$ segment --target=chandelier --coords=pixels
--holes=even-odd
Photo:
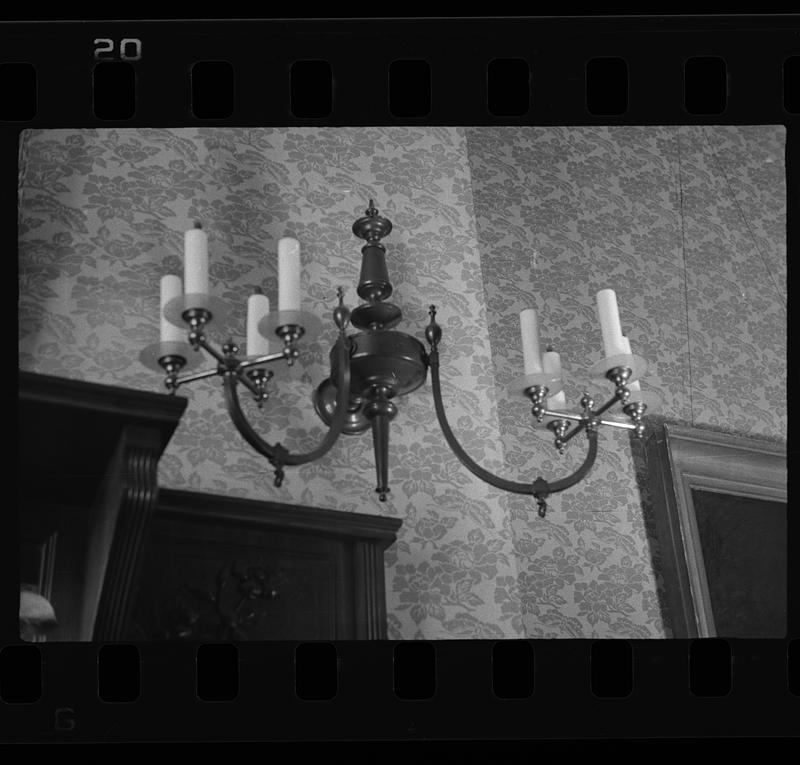
[[[372,430],[379,500],[386,501],[388,491],[389,425],[399,411],[395,401],[423,385],[430,370],[435,412],[445,440],[463,465],[481,480],[504,491],[536,497],[540,517],[545,517],[547,496],[572,487],[587,475],[597,456],[597,432],[601,425],[627,429],[642,438],[646,408],[658,403],[657,395],[641,391],[638,380],[646,370],[646,360],[631,352],[630,343],[622,333],[615,293],[608,288],[597,293],[597,306],[606,356],[589,370],[593,377],[613,383],[614,395],[599,408],[587,392],[580,398],[580,408],[566,406],[559,354],[550,347],[540,355],[537,311],[528,308],[520,313],[524,374],[512,381],[511,392],[531,400],[533,416],[554,434],[553,446],[561,453],[571,440],[585,430],[589,447],[582,465],[570,476],[551,481],[539,477],[531,482],[515,482],[495,475],[475,463],[464,451],[448,423],[442,399],[438,354],[443,331],[436,321],[436,306],[429,306],[430,321],[424,332],[429,349],[418,339],[394,328],[402,321],[402,309],[388,301],[393,291],[386,263],[386,249],[381,240],[391,232],[393,224],[370,203],[366,211],[352,226],[353,233],[364,241],[357,293],[365,302],[351,310],[344,305],[342,287],[337,288],[338,303],[331,314],[339,333],[330,352],[330,374],[313,392],[314,409],[329,430],[314,450],[294,454],[278,442],[270,444],[256,431],[244,413],[239,397],[239,385],[247,389],[260,408],[269,397],[270,365],[280,362],[292,366],[300,354],[299,343],[322,330],[321,320],[301,308],[299,243],[290,237],[278,241],[278,311],[270,311],[269,299],[257,289],[248,299],[247,344],[245,356],[231,338],[218,349],[207,339],[206,331],[213,318],[220,322],[226,314],[226,304],[209,291],[207,237],[200,223],[185,233],[184,279],[172,274],[161,278],[161,340],[144,349],[139,358],[147,368],[166,372],[165,386],[173,395],[180,386],[220,374],[228,412],[240,435],[273,466],[275,487],[283,485],[284,467],[302,465],[323,457],[342,434],[353,435]],[[214,368],[190,372],[202,363],[202,348],[218,362]],[[619,402],[623,413],[602,416]],[[272,351],[270,338],[280,338],[280,350]],[[360,331],[348,335],[348,325]]]

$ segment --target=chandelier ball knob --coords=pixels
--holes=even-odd
[[[442,335],[441,327],[433,321],[425,328],[425,336],[428,343],[432,346],[437,346],[441,339]]]
[[[336,325],[340,330],[344,329],[349,321],[350,315],[350,311],[345,305],[339,305],[334,308],[333,314],[333,318]]]
[[[370,401],[364,405],[363,410],[364,416],[370,419],[374,417],[382,416],[391,420],[395,417],[398,411],[397,406],[390,400],[383,398]]]

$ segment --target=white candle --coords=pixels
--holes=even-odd
[[[541,357],[539,346],[538,317],[535,309],[525,309],[520,314],[520,321],[524,367],[524,374],[528,375],[542,372]]]
[[[616,294],[611,288],[598,291],[596,296],[598,316],[602,333],[605,357],[609,357],[623,353],[621,340],[623,336],[620,323]]]
[[[207,295],[209,291],[209,272],[208,241],[206,233],[202,229],[199,221],[194,228],[185,232],[184,271],[184,293],[189,294],[200,294]]]
[[[176,297],[182,295],[182,289],[181,278],[176,275],[166,275],[161,278],[160,285],[160,336],[161,342],[184,342],[186,339],[184,335],[185,330],[181,327],[176,326],[167,320],[164,315],[164,311],[166,304]]]
[[[560,358],[560,354],[554,351],[546,351],[542,356],[542,365],[544,373],[551,373],[561,379],[562,373]],[[561,411],[566,410],[566,399],[563,390],[547,398],[547,409]]]
[[[295,239],[286,237],[280,239],[278,245],[278,311],[300,311],[300,277],[301,267],[299,247],[299,242]]]
[[[626,354],[632,354],[630,342],[629,338],[627,336],[623,336],[621,346],[622,344],[623,351],[622,352]],[[630,391],[640,391],[641,389],[640,384],[638,380],[628,383],[628,387]]]
[[[258,325],[262,318],[269,313],[270,307],[269,299],[263,293],[257,292],[248,297],[247,334],[247,345],[246,350],[247,356],[260,356],[270,354],[270,340],[259,333],[258,329]]]

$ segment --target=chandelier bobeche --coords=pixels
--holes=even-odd
[[[220,374],[230,417],[243,438],[272,464],[278,488],[284,479],[284,467],[304,464],[321,458],[342,434],[353,435],[372,429],[379,500],[387,500],[389,425],[399,411],[394,400],[423,386],[430,369],[435,411],[446,441],[462,463],[480,479],[500,489],[536,497],[540,517],[545,517],[547,496],[573,486],[585,477],[597,457],[597,429],[602,425],[632,430],[640,438],[645,430],[642,420],[647,408],[658,402],[657,396],[641,391],[638,380],[647,369],[644,359],[631,353],[630,342],[622,335],[615,293],[608,288],[597,293],[597,304],[606,358],[591,368],[591,376],[611,381],[616,386],[612,398],[595,410],[593,399],[584,392],[579,408],[568,408],[564,395],[559,355],[550,348],[540,355],[537,312],[527,308],[520,315],[525,373],[512,383],[511,392],[531,399],[533,416],[554,434],[554,447],[562,453],[568,442],[585,429],[590,444],[584,461],[575,473],[557,481],[514,482],[497,476],[477,465],[464,451],[450,428],[443,406],[439,368],[439,346],[442,336],[434,305],[429,306],[430,321],[424,332],[430,350],[418,339],[394,328],[402,321],[402,309],[387,300],[393,295],[382,241],[393,229],[370,200],[368,210],[352,226],[353,233],[364,241],[357,293],[365,302],[350,311],[344,304],[341,286],[332,316],[339,333],[330,353],[331,374],[314,391],[312,404],[329,430],[315,450],[293,454],[280,443],[270,444],[256,432],[240,405],[238,385],[246,387],[261,408],[269,396],[270,364],[293,364],[300,354],[299,342],[317,334],[323,326],[317,317],[301,309],[299,242],[285,237],[278,244],[278,311],[270,311],[269,299],[258,290],[248,298],[247,347],[243,358],[232,339],[217,349],[207,340],[206,331],[212,320],[221,321],[226,313],[225,303],[209,291],[207,237],[199,223],[185,234],[184,279],[172,274],[161,279],[161,339],[141,352],[140,359],[148,368],[166,372],[165,385],[172,394],[182,385]],[[201,364],[201,347],[217,361],[216,367],[201,371],[190,371]],[[625,415],[601,416],[619,402]],[[272,352],[270,340],[276,336],[282,341],[280,350]],[[349,325],[361,331],[347,335]]]

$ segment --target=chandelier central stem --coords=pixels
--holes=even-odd
[[[393,293],[393,286],[390,280],[386,260],[386,247],[379,241],[392,231],[392,223],[378,212],[370,198],[369,206],[362,217],[356,220],[352,226],[353,234],[367,242],[362,248],[362,259],[357,294],[367,302],[356,308],[351,315],[351,325],[365,330],[389,329],[397,325],[402,319],[402,312],[399,307],[386,301]]]
[[[392,231],[392,223],[380,214],[374,206],[374,202],[371,198],[365,215],[354,223],[352,228],[355,235],[366,240],[366,244],[362,248],[362,262],[357,292],[360,297],[370,303],[375,303],[385,300],[391,296],[393,289],[389,276],[385,256],[386,248],[380,241]]]

